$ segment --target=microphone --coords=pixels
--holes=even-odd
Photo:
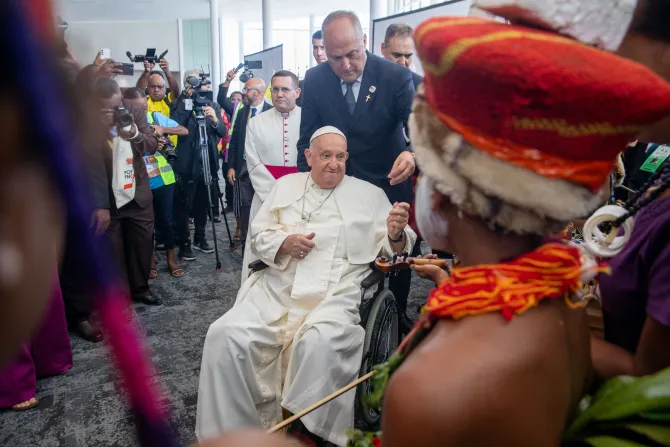
[[[126,54],[132,63],[133,62],[134,62],[132,55],[130,51],[127,51]]]
[[[162,60],[168,52],[167,48],[158,58],[158,61]]]

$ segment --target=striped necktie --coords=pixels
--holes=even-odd
[[[352,87],[353,87],[354,82],[350,83],[346,83],[345,86],[346,84],[345,100],[350,114],[353,114],[355,108],[356,102]]]

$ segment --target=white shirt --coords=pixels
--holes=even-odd
[[[362,80],[363,75],[361,74],[358,78],[358,79],[353,82],[352,89],[356,103],[358,100],[358,98],[361,86]],[[347,86],[345,81],[341,80],[341,86],[343,94],[344,95],[346,94]]]
[[[259,115],[263,112],[263,108],[265,103],[265,100],[258,105],[256,106],[250,106],[250,110],[251,109],[256,109],[256,113],[255,113],[254,117]],[[251,114],[251,110],[250,111]]]

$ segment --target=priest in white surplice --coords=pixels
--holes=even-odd
[[[271,93],[274,108],[250,120],[246,131],[245,150],[247,168],[252,185],[255,192],[251,206],[249,222],[251,223],[261,206],[268,196],[277,179],[287,174],[298,172],[297,165],[297,143],[299,136],[301,109],[296,106],[296,100],[300,94],[297,75],[289,71],[283,70],[275,73],[271,81]],[[250,236],[247,232],[242,271],[242,283],[246,280],[248,273],[248,264],[258,258],[251,253]]]
[[[407,225],[409,205],[405,203],[391,205],[382,190],[364,181],[345,175],[346,139],[338,129],[329,126],[316,131],[306,154],[312,172],[291,174],[278,179],[250,227],[251,249],[269,268],[252,275],[241,287],[234,307],[210,326],[205,342],[200,377],[195,434],[202,440],[239,427],[258,425],[269,427],[282,420],[282,408],[295,414],[356,379],[361,364],[364,330],[360,325],[361,281],[371,272],[369,264],[378,256],[411,251],[416,236]],[[346,445],[346,430],[354,425],[354,391],[341,396],[301,419],[306,428],[315,435],[337,445]]]

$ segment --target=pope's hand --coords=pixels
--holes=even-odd
[[[410,204],[403,202],[401,203],[395,202],[387,218],[387,230],[389,237],[395,240],[399,238],[401,233],[403,232],[408,223]]]
[[[282,254],[287,254],[296,259],[301,260],[316,246],[312,239],[315,237],[315,232],[308,235],[296,234],[288,236],[281,245],[279,251]]]
[[[391,185],[395,185],[401,183],[409,178],[414,173],[416,166],[414,155],[408,151],[403,151],[397,158],[388,176]]]

